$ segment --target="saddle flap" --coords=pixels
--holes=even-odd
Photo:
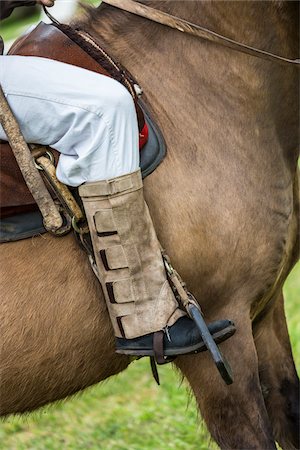
[[[9,50],[8,55],[33,56],[47,58],[82,68],[107,76],[112,77],[108,70],[100,63],[89,54],[95,55],[95,58],[99,57],[100,50],[89,48],[90,54],[82,48],[62,31],[52,24],[47,24],[40,22],[30,33],[22,37],[15,42]],[[145,121],[143,113],[136,100],[134,98],[136,109],[140,133],[142,133],[145,125]],[[86,46],[91,46],[87,42]]]
[[[21,205],[27,207],[35,203],[33,198],[24,181],[24,179],[14,156],[8,143],[0,142],[1,166],[1,210],[14,207]]]
[[[28,34],[18,40],[13,44],[8,53],[10,55],[33,56],[41,57],[50,59],[73,65],[79,67],[108,76],[111,75],[91,57],[67,36],[55,26],[51,24],[47,24],[40,22],[35,29]]]

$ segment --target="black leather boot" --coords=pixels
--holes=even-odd
[[[149,334],[132,339],[120,338],[116,338],[116,352],[122,354],[138,356],[156,356],[155,342],[157,333],[162,333],[158,339],[162,339],[163,353],[165,357],[173,357],[185,354],[198,353],[207,349],[202,339],[199,331],[191,318],[184,316],[177,320],[175,324],[159,332]],[[222,342],[227,339],[235,333],[235,327],[233,322],[229,320],[219,320],[208,325],[208,328],[216,343]]]

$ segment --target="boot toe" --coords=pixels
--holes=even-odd
[[[198,345],[203,345],[203,341],[200,333],[198,328],[192,319],[186,316],[184,316],[177,321],[173,326],[168,329],[170,338],[170,341],[165,335],[165,350],[172,347],[181,348],[193,347]],[[224,330],[234,328],[234,323],[230,320],[220,320],[213,322],[208,325],[208,329],[213,336],[220,332]]]

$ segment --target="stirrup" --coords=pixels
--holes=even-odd
[[[170,262],[168,255],[162,250],[162,254],[166,269],[167,274],[172,287],[177,298],[185,308],[189,316],[195,323],[201,335],[203,341],[207,349],[210,353],[215,364],[222,378],[227,385],[233,384],[233,375],[232,370],[226,358],[222,354],[214,340],[204,320],[200,306],[195,298],[187,289],[185,284]]]

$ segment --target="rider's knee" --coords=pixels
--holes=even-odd
[[[133,99],[131,95],[127,89],[120,83],[112,79],[113,82],[109,91],[105,93],[101,99],[102,105],[101,105],[105,112],[111,114],[116,115],[120,115],[126,117],[130,117],[133,113],[135,116],[135,107]]]

